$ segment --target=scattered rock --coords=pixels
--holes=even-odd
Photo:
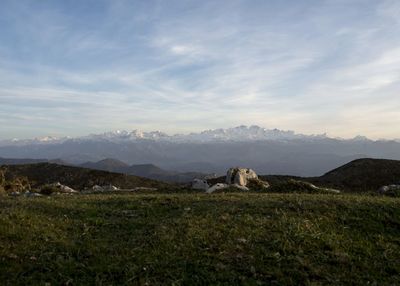
[[[393,185],[382,186],[382,187],[378,189],[378,193],[383,195],[394,196],[399,196],[400,198],[400,185],[392,184]]]
[[[318,187],[311,183],[305,182],[303,183],[308,184],[309,187],[313,189],[319,191],[323,191],[335,193],[340,193],[340,190],[329,188],[322,187]]]
[[[328,193],[335,194],[340,193],[340,191],[335,189],[328,188],[315,186],[314,184],[305,181],[290,179],[289,180],[278,183],[273,185],[269,190],[269,192],[280,193]]]
[[[40,197],[44,195],[41,195],[41,194],[28,191],[27,190],[24,194],[25,197]]]
[[[120,190],[119,188],[110,184],[111,185],[104,186],[94,185],[92,188],[93,191],[96,192],[103,192],[116,191]]]

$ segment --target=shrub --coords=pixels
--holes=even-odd
[[[50,195],[59,191],[60,190],[56,187],[52,185],[45,185],[40,188],[40,193],[44,195]]]
[[[5,178],[4,171],[2,170],[0,170],[0,195],[4,195],[5,193],[4,186],[5,182]]]
[[[19,177],[6,181],[5,179],[3,182],[3,186],[2,186],[7,193],[17,192],[30,191],[31,188],[30,185],[29,181],[24,177]]]
[[[5,174],[4,170],[0,170],[0,187],[3,187],[5,183],[6,179],[5,181]]]
[[[258,179],[249,179],[247,185],[248,188],[252,191],[265,191],[269,189],[266,186],[267,183],[262,181]]]

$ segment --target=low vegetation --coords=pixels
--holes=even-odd
[[[78,190],[82,190],[86,188],[90,188],[96,185],[113,185],[122,188],[146,187],[167,189],[172,187],[176,188],[177,187],[170,184],[135,176],[96,170],[46,163],[37,163],[39,164],[16,165],[12,165],[4,167],[0,167],[5,173],[6,178],[10,181],[12,180],[24,178],[30,182],[33,188],[39,188],[44,185],[59,182],[72,188]]]
[[[40,194],[45,195],[51,195],[55,193],[59,192],[59,188],[58,190],[56,186],[49,184],[45,184],[47,185],[43,185],[39,190]]]
[[[396,198],[358,195],[240,193],[202,194],[181,194],[130,194],[108,195],[46,196],[37,198],[9,197],[0,199],[0,281],[5,285],[206,285],[212,284],[229,285],[400,285],[400,200]]]
[[[339,193],[339,191],[332,189],[322,187],[318,187],[308,182],[301,181],[299,180],[290,179],[288,180],[277,183],[273,185],[269,188],[268,187],[267,192],[274,193],[295,193],[320,194]]]

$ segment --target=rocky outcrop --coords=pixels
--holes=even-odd
[[[247,186],[248,182],[253,179],[258,179],[258,177],[256,173],[252,169],[246,168],[231,168],[227,171],[226,182],[227,184],[232,185],[237,184],[235,185],[243,186]]]
[[[213,192],[231,187],[239,189],[243,191],[249,191],[250,189],[255,190],[260,190],[265,189],[269,187],[268,183],[259,179],[256,173],[252,169],[246,168],[231,168],[227,171],[226,180],[226,184],[218,183],[206,189],[206,193],[213,193]],[[205,188],[205,185],[203,183],[202,188],[201,189]],[[200,184],[199,187],[200,190]],[[195,182],[198,183],[200,182]]]

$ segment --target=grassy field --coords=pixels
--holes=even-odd
[[[0,198],[0,285],[216,285],[400,285],[400,199],[383,197],[352,195],[262,194],[221,193],[212,195],[196,194],[135,194],[60,196],[33,198]]]

